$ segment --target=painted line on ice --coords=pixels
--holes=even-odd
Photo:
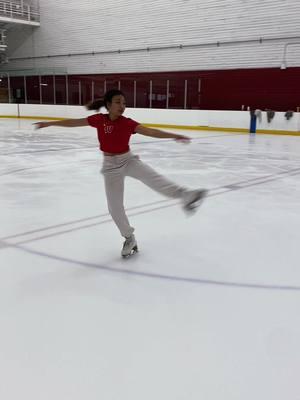
[[[112,222],[112,220],[108,213],[100,215],[77,220],[61,224],[53,225],[52,226],[25,232],[1,238],[0,239],[13,246],[30,243],[49,238],[58,236],[76,231],[93,227]],[[231,184],[210,189],[207,197],[213,197],[240,190],[285,178],[287,176],[295,176],[300,174],[300,168],[294,169],[264,176],[246,180]],[[137,216],[171,207],[180,205],[179,201],[166,199],[133,207],[126,209],[127,213],[129,217]],[[103,220],[90,223],[86,223],[87,221],[91,221],[99,218]],[[44,235],[34,235],[42,232],[49,232]],[[23,237],[23,239],[15,241],[12,239],[19,239]],[[62,228],[59,232],[56,230]],[[54,233],[50,231],[54,229]]]
[[[85,267],[94,268],[99,270],[117,274],[138,276],[138,277],[155,279],[193,284],[212,285],[217,286],[241,288],[280,291],[300,291],[300,287],[299,286],[256,283],[248,283],[229,281],[222,281],[191,277],[166,275],[149,272],[135,271],[122,268],[115,268],[99,264],[75,260],[70,258],[53,255],[39,251],[33,250],[23,246],[16,245],[15,248],[24,252],[38,256],[74,265]]]

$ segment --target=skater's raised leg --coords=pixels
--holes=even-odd
[[[178,185],[161,175],[149,166],[141,161],[138,156],[133,156],[129,161],[126,168],[126,173],[127,175],[139,180],[154,190],[168,197],[173,198],[177,198],[181,200],[183,208],[186,212],[195,211],[196,207],[200,205],[207,193],[207,190],[204,189],[192,190]]]
[[[201,204],[208,193],[208,190],[204,189],[200,189],[196,190],[186,190],[183,194],[183,208],[186,213],[190,214],[196,211],[197,207]]]
[[[185,188],[178,185],[158,173],[152,168],[140,160],[138,156],[133,156],[129,161],[126,167],[126,175],[134,178],[142,182],[152,189],[168,197],[173,198],[182,198]]]

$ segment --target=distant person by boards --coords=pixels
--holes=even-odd
[[[125,96],[120,90],[113,89],[106,92],[103,99],[98,99],[88,104],[86,109],[99,111],[97,113],[86,118],[47,122],[40,122],[34,123],[37,129],[53,126],[74,127],[87,126],[89,125],[97,129],[100,149],[103,153],[103,165],[101,171],[104,177],[106,194],[109,213],[117,226],[121,234],[125,239],[121,253],[122,257],[127,257],[138,251],[137,241],[133,233],[134,229],[130,224],[124,209],[124,180],[127,175],[142,182],[154,190],[170,198],[180,199],[184,210],[189,213],[194,212],[207,194],[207,190],[203,189],[194,190],[180,186],[159,174],[140,160],[138,156],[130,152],[129,143],[131,135],[137,133],[147,136],[158,138],[170,138],[183,143],[189,143],[190,139],[186,136],[149,128],[132,119],[123,116],[126,107]],[[99,112],[104,105],[108,112],[104,114]]]

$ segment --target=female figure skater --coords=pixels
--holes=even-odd
[[[135,121],[122,115],[126,107],[124,94],[120,90],[112,89],[105,93],[104,98],[90,103],[85,107],[90,110],[97,110],[97,113],[86,118],[47,122],[39,122],[35,123],[37,129],[53,126],[76,127],[89,125],[97,129],[100,148],[104,155],[103,164],[101,171],[104,177],[108,208],[111,216],[125,240],[121,253],[126,258],[138,250],[133,227],[130,225],[124,209],[123,201],[124,193],[124,179],[126,175],[139,180],[158,192],[168,197],[181,199],[184,210],[191,212],[199,205],[207,193],[205,189],[192,190],[179,186],[157,173],[130,151],[129,144],[130,136],[135,133],[158,138],[171,138],[179,142],[189,143],[190,139],[185,136],[146,127]],[[104,114],[98,112],[102,106],[107,109],[108,113]]]

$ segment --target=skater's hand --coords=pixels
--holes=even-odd
[[[35,129],[39,129],[44,128],[50,126],[48,122],[37,122],[33,124],[35,127]]]
[[[177,135],[175,139],[175,141],[180,142],[185,144],[189,144],[191,141],[192,140],[188,137],[183,135]]]

